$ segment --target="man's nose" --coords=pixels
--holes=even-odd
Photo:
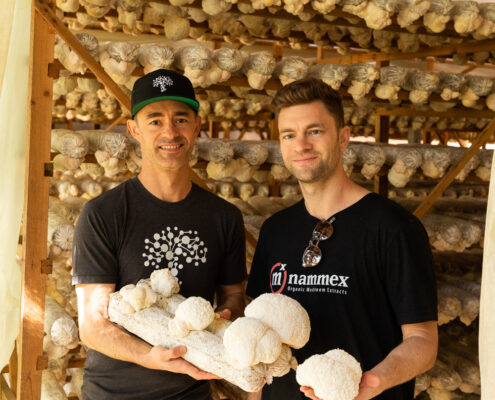
[[[299,152],[303,152],[308,150],[311,148],[311,144],[306,135],[302,134],[298,134],[294,139],[294,147],[295,151]]]
[[[169,139],[173,139],[179,136],[178,131],[172,120],[166,120],[168,121],[164,121],[160,136]]]

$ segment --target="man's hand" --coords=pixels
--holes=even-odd
[[[376,396],[382,392],[379,388],[380,382],[380,378],[372,372],[368,371],[363,374],[359,387],[359,392],[354,400],[368,400]],[[316,396],[312,388],[307,386],[302,386],[300,389],[307,397],[313,400],[322,400]]]
[[[308,386],[301,386],[300,390],[305,394],[305,396],[314,400],[322,400],[316,396],[312,388]]]
[[[186,374],[197,380],[221,379],[221,378],[211,373],[202,370],[198,368],[181,358],[187,351],[186,346],[179,346],[169,349],[159,346],[155,346],[150,349],[149,353],[145,356],[141,365],[147,368],[152,369],[165,370],[176,373]]]
[[[218,316],[221,318],[228,320],[230,320],[232,314],[230,309],[226,308],[220,311],[217,311]]]
[[[359,387],[359,391],[358,396],[353,400],[367,400],[372,398],[376,396],[383,391],[379,388],[381,381],[379,377],[371,371],[368,371],[363,373],[361,381]]]

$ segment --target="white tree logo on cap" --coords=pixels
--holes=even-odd
[[[169,86],[173,85],[173,81],[170,77],[166,76],[159,76],[153,80],[153,87],[160,87],[161,92],[163,92],[167,90],[167,86]]]

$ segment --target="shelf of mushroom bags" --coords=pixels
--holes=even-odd
[[[420,44],[427,48],[467,42],[473,45],[466,53],[476,52],[472,57],[480,63],[490,57],[490,47],[480,47],[474,40],[490,39],[494,30],[493,4],[459,3],[448,0],[427,3],[403,3],[392,0],[314,1],[269,1],[161,1],[145,3],[123,0],[118,5],[104,1],[97,5],[87,1],[57,2],[57,12],[67,26],[74,31],[90,28],[112,32],[122,32],[132,35],[159,35],[175,41],[187,38],[198,40],[220,39],[224,41],[249,45],[260,39],[282,42],[299,49],[313,43],[325,46],[337,46],[340,53],[348,53],[350,48],[375,49],[385,53],[397,48],[404,52],[414,52],[420,50]],[[458,51],[458,62],[467,57]]]

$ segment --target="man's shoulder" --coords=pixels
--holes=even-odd
[[[377,224],[384,225],[392,228],[395,227],[402,227],[413,224],[416,225],[421,225],[420,220],[410,212],[397,203],[392,200],[379,195],[375,193],[370,193],[366,198],[364,210],[368,217],[376,221]]]
[[[215,215],[224,214],[229,215],[240,215],[241,211],[233,204],[226,200],[195,184],[194,183],[195,190],[194,194],[204,207],[209,210],[213,212],[214,211]]]
[[[300,216],[304,210],[303,200],[301,200],[286,208],[275,213],[266,219],[263,224],[263,229],[280,230],[284,230],[288,224],[295,223],[296,217]]]
[[[94,212],[99,210],[105,213],[110,212],[117,209],[122,200],[125,193],[130,192],[133,192],[128,190],[135,184],[132,178],[123,182],[117,186],[88,201],[83,209],[87,212]]]

